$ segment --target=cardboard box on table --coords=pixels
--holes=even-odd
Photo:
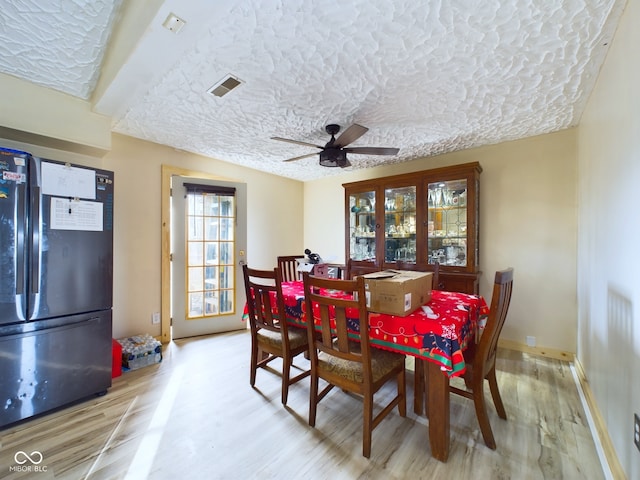
[[[431,300],[431,294],[433,272],[420,272],[404,270],[385,270],[363,275],[367,294],[367,304],[369,311],[400,316],[406,316]]]

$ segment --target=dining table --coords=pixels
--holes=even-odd
[[[415,413],[422,414],[423,394],[426,394],[426,413],[428,417],[429,435],[432,456],[443,462],[448,460],[450,440],[450,401],[449,378],[464,375],[466,368],[463,352],[471,342],[476,342],[482,319],[487,317],[489,309],[486,302],[482,296],[449,291],[431,290],[430,301],[406,316],[398,316],[369,311],[370,343],[373,347],[401,353],[415,357],[416,369],[414,394],[416,398],[414,405]],[[306,328],[307,320],[303,281],[282,282],[282,288],[288,325]],[[349,323],[349,327],[354,333],[360,328],[356,311],[354,317]],[[427,380],[422,374],[417,371],[425,371]],[[332,291],[321,293],[331,295]],[[317,324],[319,319],[313,315]]]

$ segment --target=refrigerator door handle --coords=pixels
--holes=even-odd
[[[40,277],[40,249],[41,221],[40,217],[41,203],[41,191],[39,186],[34,186],[32,189],[32,196],[33,200],[32,209],[32,225],[33,225],[31,234],[32,242],[32,252],[31,256],[32,260],[31,267],[31,293],[39,293]]]
[[[23,267],[25,259],[25,243],[26,223],[24,222],[16,225],[16,274],[16,294],[20,295],[24,293],[24,276],[25,272]],[[18,212],[22,212],[22,216],[24,218],[26,195],[26,186],[23,182],[17,185],[17,206]],[[18,215],[19,219],[21,215]]]

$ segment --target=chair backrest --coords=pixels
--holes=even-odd
[[[316,348],[310,348],[312,365],[318,362],[318,353],[322,353],[353,362],[362,363],[363,379],[372,380],[370,353],[368,316],[364,278],[360,276],[353,280],[328,279],[312,276],[305,272],[303,276],[307,317],[307,325],[310,343]],[[354,320],[359,323],[359,333],[354,331]],[[319,319],[319,325],[312,321],[311,317]],[[329,295],[326,290],[332,291]],[[333,330],[332,324],[336,326]]]
[[[513,268],[510,268],[496,272],[495,277],[489,316],[477,347],[473,361],[476,372],[484,377],[487,373],[495,364],[495,360],[498,340],[507,316],[511,298],[513,281]]]
[[[303,259],[305,255],[293,255],[289,256],[277,256],[277,265],[281,272],[283,282],[298,281],[302,279],[299,271],[298,273],[298,264],[297,259]]]
[[[285,319],[285,309],[281,286],[281,274],[279,268],[271,270],[259,270],[250,268],[246,265],[243,265],[243,271],[247,304],[251,330],[254,334],[261,328],[280,333],[284,332],[286,338],[286,333],[287,327]]]
[[[415,262],[410,262],[398,260],[396,260],[396,263],[395,268],[399,270],[417,270],[417,266]]]
[[[345,274],[344,278],[350,280],[357,276],[380,271],[383,269],[370,261],[368,266],[364,266],[360,265],[356,266],[353,265],[353,260],[348,258],[345,269]]]
[[[419,269],[416,263],[412,262],[406,262],[397,260],[395,268],[399,270],[405,270],[424,271],[433,273],[432,282],[432,290],[440,290],[440,284],[439,275],[440,265],[437,261],[435,264],[430,264],[424,269]]]
[[[440,280],[439,277],[440,265],[438,261],[437,261],[433,264],[433,268],[432,273],[433,271],[432,288],[434,290],[441,290]]]
[[[347,280],[351,280],[352,278],[352,260],[350,257],[346,262],[345,266],[344,275],[344,279]]]

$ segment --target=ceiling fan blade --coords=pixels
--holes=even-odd
[[[336,140],[333,146],[339,148],[343,147],[351,143],[359,138],[367,132],[368,128],[362,126],[357,124],[353,124],[345,130]]]
[[[325,147],[321,146],[301,141],[300,141],[278,137],[271,137],[272,140],[276,140],[291,143],[300,145],[313,147],[318,148],[323,148]]]
[[[284,160],[284,162],[290,162],[299,160],[305,158],[313,156],[319,154],[316,152],[308,154],[307,154],[300,156],[299,156]]]
[[[395,155],[399,152],[398,148],[373,147],[372,147],[354,147],[350,148],[344,148],[343,150],[348,153],[360,154],[377,155]]]

